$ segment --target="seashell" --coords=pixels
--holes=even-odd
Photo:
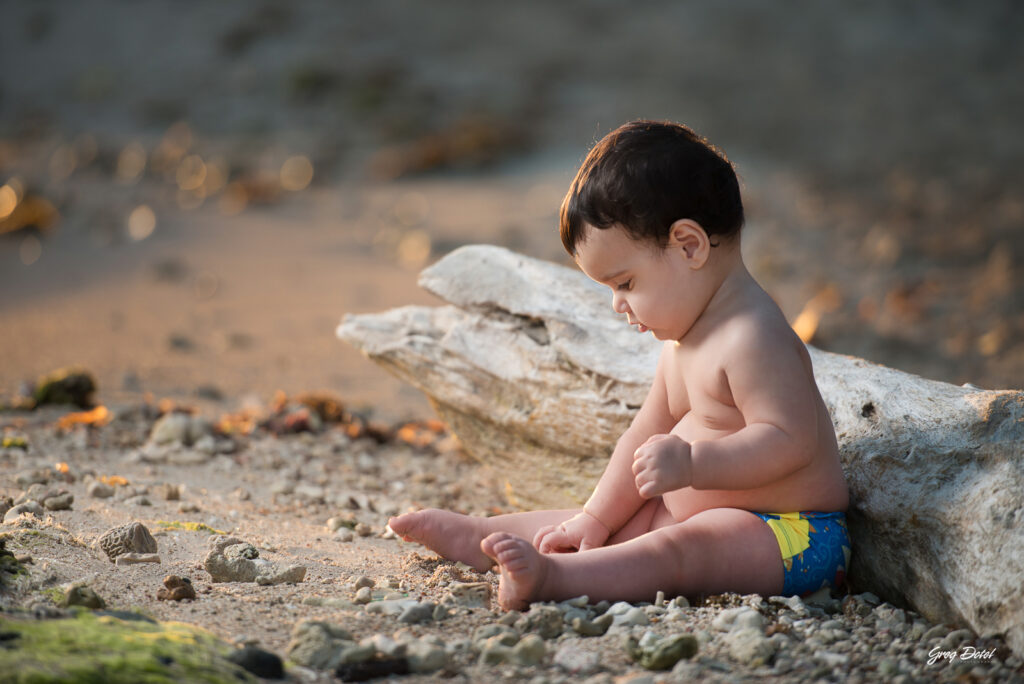
[[[97,544],[111,560],[115,561],[118,556],[128,553],[157,553],[157,543],[147,528],[141,522],[133,522],[128,524],[113,528],[107,531],[98,539]]]

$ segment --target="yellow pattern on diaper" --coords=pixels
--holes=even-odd
[[[810,522],[802,517],[799,512],[775,514],[779,519],[770,518],[766,521],[776,536],[782,555],[783,560],[785,561],[801,553],[809,547]]]

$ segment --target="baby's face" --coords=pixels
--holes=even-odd
[[[665,249],[632,239],[619,227],[600,229],[588,227],[585,240],[577,246],[576,262],[587,277],[612,289],[612,307],[618,313],[625,314],[630,325],[635,325],[640,333],[650,331],[658,340],[678,340],[685,335],[701,312],[704,302],[699,304],[687,294],[694,288],[698,275],[685,259],[681,250],[669,248]]]

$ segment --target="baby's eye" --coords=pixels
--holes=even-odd
[[[617,289],[619,290],[623,290],[627,291],[631,289],[633,280],[629,280],[622,283],[620,284]]]

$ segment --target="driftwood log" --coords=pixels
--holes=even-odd
[[[530,508],[578,506],[590,493],[615,442],[639,406],[652,379],[660,342],[634,332],[611,310],[609,293],[579,272],[491,246],[467,246],[452,253],[421,273],[420,285],[453,304],[445,307],[406,307],[378,314],[346,315],[336,333],[403,380],[423,391],[469,452],[504,477],[511,501]],[[817,381],[834,420],[852,498],[848,518],[854,546],[850,576],[856,587],[915,609],[932,620],[968,626],[982,636],[1004,634],[1015,652],[1024,654],[1024,392],[993,391],[932,381],[857,359],[810,348]]]

